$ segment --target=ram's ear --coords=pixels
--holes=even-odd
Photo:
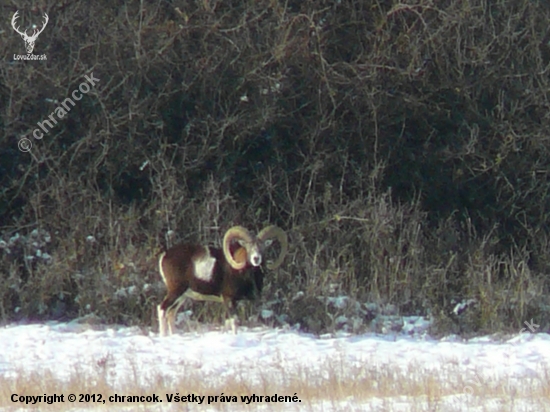
[[[264,242],[264,246],[267,247],[271,246],[273,243],[274,239],[268,239]]]

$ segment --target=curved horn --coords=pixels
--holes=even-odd
[[[227,230],[224,236],[223,243],[223,252],[226,259],[232,268],[239,270],[243,269],[246,265],[248,261],[239,262],[235,261],[231,253],[230,248],[231,242],[236,239],[241,239],[248,243],[252,243],[252,237],[249,231],[245,228],[241,226],[234,226]]]
[[[276,226],[272,225],[266,227],[259,232],[257,236],[258,239],[263,242],[267,240],[272,238],[276,238],[279,242],[281,246],[281,252],[279,256],[275,262],[271,264],[266,264],[267,268],[271,270],[279,267],[282,263],[287,253],[288,249],[288,238],[286,232]]]

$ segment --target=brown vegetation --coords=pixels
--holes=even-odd
[[[368,325],[364,302],[394,306],[400,314],[432,314],[438,331],[482,332],[521,329],[530,318],[547,330],[550,257],[548,253],[549,108],[550,10],[543,2],[466,0],[460,2],[398,1],[163,1],[115,2],[43,1],[44,9],[22,7],[18,23],[22,31],[48,12],[49,24],[36,40],[34,53],[47,55],[47,61],[13,61],[13,54],[24,54],[24,42],[5,23],[0,66],[0,319],[65,319],[92,313],[107,322],[150,325],[163,290],[154,254],[179,240],[221,244],[219,236],[238,223],[254,229],[273,223],[287,230],[291,247],[284,265],[266,279],[262,306],[275,312],[275,324],[288,321],[317,332],[334,329],[337,315],[358,316],[354,331]],[[101,80],[38,141],[31,134],[91,73]],[[476,301],[465,321],[452,313],[453,302],[468,298]],[[326,298],[346,295],[362,309],[333,308]],[[17,144],[25,136],[34,145],[30,153],[19,152]],[[16,11],[12,4],[0,6],[6,23]],[[214,305],[202,320],[220,319],[220,309]]]

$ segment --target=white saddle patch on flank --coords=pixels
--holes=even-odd
[[[214,266],[216,262],[216,259],[210,255],[210,251],[207,247],[205,255],[201,257],[194,260],[194,269],[195,277],[201,280],[208,282],[212,280],[213,276],[213,272]]]

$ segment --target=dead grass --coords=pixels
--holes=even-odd
[[[362,305],[394,306],[399,314],[433,315],[436,333],[478,334],[520,330],[530,318],[548,331],[550,281],[548,177],[549,80],[548,7],[528,0],[513,3],[473,0],[435,4],[427,0],[399,3],[394,1],[286,2],[267,0],[250,2],[146,0],[130,3],[115,0],[107,7],[91,2],[45,3],[43,9],[21,10],[21,27],[40,20],[44,11],[53,17],[35,48],[51,57],[39,64],[15,61],[0,68],[0,319],[4,322],[25,319],[68,319],[91,314],[105,322],[144,326],[153,323],[153,306],[162,299],[163,287],[156,269],[156,252],[180,240],[218,244],[225,229],[237,223],[255,230],[273,222],[289,232],[291,249],[283,267],[267,277],[263,306],[275,313],[272,324],[299,324],[304,330],[321,333],[341,328],[326,301],[343,295]],[[91,71],[101,81],[41,140],[33,139],[32,132]],[[0,44],[1,56],[11,56],[22,48],[21,37],[7,28],[8,40]],[[476,306],[462,317],[453,315],[453,307],[459,300],[474,300]],[[16,142],[25,136],[35,143],[32,153],[19,153]],[[202,322],[215,322],[220,316],[216,308],[199,315]],[[358,333],[372,327],[365,318],[347,328]],[[6,17],[16,12],[7,2],[0,9]]]
[[[322,364],[305,367],[290,372],[282,369],[276,374],[268,375],[257,370],[252,365],[244,365],[235,375],[215,377],[197,369],[197,365],[184,363],[173,366],[177,369],[177,378],[172,379],[164,375],[151,375],[141,369],[139,364],[134,363],[131,374],[125,377],[125,382],[113,382],[112,374],[117,368],[117,364],[107,359],[89,368],[77,368],[63,381],[50,372],[28,374],[23,369],[0,377],[0,407],[7,411],[15,410],[24,405],[11,403],[10,398],[12,394],[38,395],[45,394],[100,394],[108,402],[96,404],[92,402],[39,405],[39,410],[71,410],[76,407],[106,409],[136,407],[132,404],[115,404],[108,401],[110,395],[148,395],[157,394],[163,401],[162,410],[195,409],[184,403],[167,403],[167,395],[204,395],[206,404],[211,396],[210,410],[256,410],[259,406],[272,410],[316,410],[323,405],[331,406],[331,410],[364,410],[369,407],[385,407],[388,411],[404,403],[412,411],[445,411],[454,406],[492,411],[491,406],[498,402],[504,410],[515,410],[514,405],[530,404],[537,410],[542,410],[550,404],[549,369],[544,370],[541,376],[516,380],[504,378],[486,379],[478,378],[482,374],[473,370],[471,374],[462,374],[456,364],[446,364],[442,370],[429,370],[420,365],[412,365],[404,370],[393,367],[368,365],[344,366],[341,360],[332,359]],[[262,396],[271,395],[296,396],[300,402],[290,403],[243,402],[240,396]],[[237,402],[215,402],[213,396],[237,396]],[[139,403],[140,408],[155,409],[162,405]],[[252,370],[260,375],[252,382],[249,374]]]

